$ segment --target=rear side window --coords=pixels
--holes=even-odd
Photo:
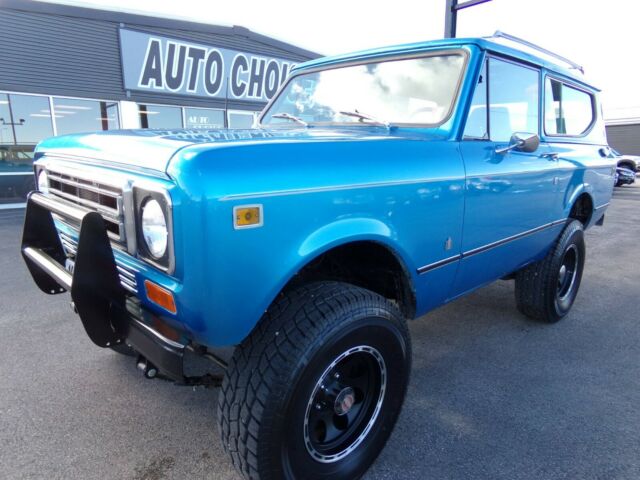
[[[594,118],[593,98],[591,94],[577,89],[551,78],[547,78],[545,84],[545,133],[549,135],[555,135],[578,136],[584,134],[592,125]]]

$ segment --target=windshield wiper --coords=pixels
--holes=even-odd
[[[302,125],[306,127],[308,126],[308,123],[298,117],[295,116],[285,112],[280,112],[282,113],[277,113],[272,115],[271,117],[274,118],[285,119],[293,121]]]
[[[381,120],[364,113],[360,112],[356,109],[353,111],[340,111],[339,113],[342,115],[358,118],[361,122],[367,121],[381,125],[389,129],[391,128],[391,124],[385,120]]]

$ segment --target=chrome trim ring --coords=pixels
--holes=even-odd
[[[346,457],[358,447],[368,435],[376,421],[382,407],[387,385],[387,371],[384,359],[378,350],[371,346],[361,345],[349,349],[338,356],[324,371],[318,380],[310,396],[305,413],[303,429],[305,447],[313,459],[321,463],[334,463]],[[326,385],[331,378],[341,378],[333,373],[337,366],[349,357],[357,354],[366,354],[371,356],[378,368],[379,388],[377,398],[371,399],[376,402],[373,410],[369,415],[368,421],[355,440],[346,447],[336,453],[326,454],[319,452],[315,447],[310,435],[310,416],[313,409],[317,408],[317,399],[319,394],[327,391]],[[333,412],[334,403],[332,402],[326,406]],[[356,424],[356,431],[361,426]],[[361,422],[367,418],[361,418]]]

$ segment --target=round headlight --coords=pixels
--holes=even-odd
[[[153,199],[149,199],[143,204],[141,219],[142,233],[147,247],[152,256],[159,259],[166,253],[168,241],[168,233],[166,219],[161,206],[157,200]]]
[[[48,193],[49,185],[48,180],[48,176],[45,170],[43,169],[38,173],[37,180],[37,187],[40,192],[44,193]]]

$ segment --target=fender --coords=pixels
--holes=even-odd
[[[416,268],[410,268],[412,263],[408,254],[398,245],[396,231],[387,224],[379,220],[371,218],[348,218],[334,221],[319,228],[306,237],[297,250],[298,258],[294,265],[289,269],[271,293],[268,303],[264,309],[268,308],[275,299],[280,291],[291,281],[296,274],[312,261],[334,248],[360,241],[370,241],[378,243],[385,247],[394,254],[405,272],[412,291],[415,296],[415,286]]]

